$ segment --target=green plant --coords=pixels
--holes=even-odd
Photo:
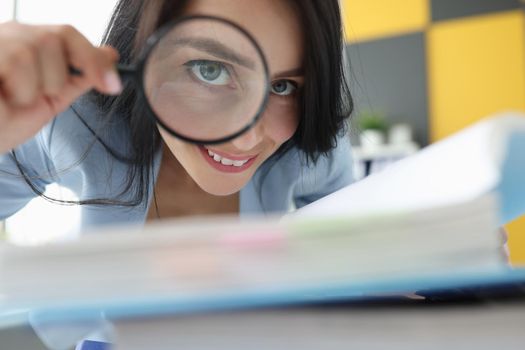
[[[361,131],[368,130],[375,130],[385,132],[388,130],[388,124],[384,114],[377,112],[370,111],[366,111],[360,113],[357,118],[358,127]]]

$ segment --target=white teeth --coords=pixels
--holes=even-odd
[[[220,162],[224,165],[233,165],[234,161],[229,159],[223,158],[222,158]]]
[[[214,159],[215,161],[220,163],[224,165],[239,167],[243,166],[244,164],[248,162],[249,159],[245,160],[231,160],[220,156],[209,150],[207,150],[208,153],[210,157]]]

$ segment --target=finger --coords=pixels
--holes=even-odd
[[[0,95],[0,130],[6,130],[9,124],[9,115],[10,115],[8,107],[2,97]],[[16,140],[11,140],[12,133],[4,133],[0,139],[0,155],[8,151],[12,148],[18,144],[14,141]]]
[[[3,99],[1,93],[0,95],[0,129],[2,129],[2,125],[3,126],[7,124],[8,116],[9,118],[8,108],[4,100]],[[1,154],[1,150],[0,152]]]
[[[101,92],[115,94],[120,92],[121,88],[120,80],[114,71],[114,54],[105,49],[95,47],[83,36],[75,29],[70,26],[60,26],[57,30],[64,41],[64,45],[69,62],[76,68],[82,71],[84,78],[91,82],[94,87]]]
[[[92,87],[91,83],[84,78],[75,76],[70,78],[65,84],[62,90],[59,94],[47,97],[47,100],[51,107],[54,115],[58,114],[68,108],[71,104],[74,101],[82,95],[89,91]]]
[[[113,66],[119,60],[119,56],[120,56],[118,52],[115,48],[108,46],[102,46],[98,48],[108,57],[110,61],[110,65]]]
[[[109,57],[109,63],[111,67],[110,71],[106,72],[104,78],[106,86],[106,93],[115,95],[120,93],[122,90],[122,83],[119,75],[116,69],[116,63],[119,59],[119,55],[116,49],[108,46],[104,46],[99,48],[108,59]]]
[[[4,96],[6,103],[13,106],[27,106],[31,104],[37,96],[41,79],[38,64],[38,60],[34,49],[30,46],[21,44],[9,50],[5,51],[10,53],[6,57],[2,57],[2,63],[0,71],[0,77],[2,92]]]
[[[38,58],[41,77],[41,86],[43,94],[47,96],[56,96],[62,91],[68,79],[69,72],[64,50],[60,38],[52,33],[46,32],[38,39]]]

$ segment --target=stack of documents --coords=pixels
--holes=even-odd
[[[396,283],[432,277],[440,279],[452,272],[476,272],[500,269],[503,263],[502,244],[497,231],[496,204],[492,196],[471,202],[429,210],[378,214],[371,216],[346,216],[309,219],[294,217],[281,220],[259,220],[211,219],[207,222],[175,221],[149,227],[140,232],[112,231],[86,236],[76,241],[39,247],[5,247],[1,252],[0,276],[4,302],[22,306],[81,304],[87,301],[112,303],[127,300],[174,298],[181,300],[207,299],[219,296],[318,291],[329,293],[333,290],[344,293],[342,286],[350,286],[348,293],[375,293],[366,287],[378,281],[391,283],[390,292],[404,292],[406,287]]]

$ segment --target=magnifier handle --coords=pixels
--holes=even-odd
[[[117,64],[116,69],[122,81],[126,81],[130,79],[134,79],[136,72],[135,68],[121,64]],[[82,76],[83,72],[80,70],[72,66],[69,66],[69,74],[73,76]]]

